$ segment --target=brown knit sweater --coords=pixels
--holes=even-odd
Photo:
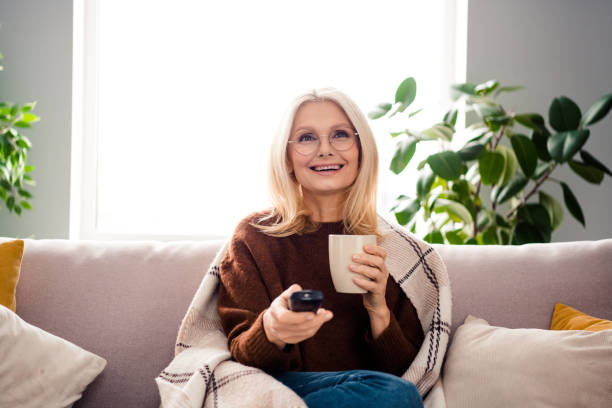
[[[344,234],[342,222],[322,223],[316,232],[279,238],[269,236],[249,224],[262,216],[263,211],[251,215],[240,222],[235,231],[226,255],[220,265],[220,282],[218,300],[218,312],[228,339],[228,345],[233,358],[238,362],[271,372],[295,370],[300,371],[336,371],[354,369],[371,369],[401,375],[409,366],[423,342],[424,337],[415,308],[398,285],[389,276],[386,293],[387,304],[391,312],[391,323],[376,340],[372,339],[368,315],[363,305],[362,295],[336,293],[330,275],[328,256],[328,234]],[[304,288],[320,290],[324,293],[323,307],[335,313],[333,319],[323,325],[314,336],[283,351],[267,340],[263,327],[263,314],[272,301],[295,282]]]

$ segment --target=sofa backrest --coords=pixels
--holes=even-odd
[[[82,398],[73,406],[82,408],[127,407],[158,408],[160,401],[154,378],[171,362],[180,323],[208,267],[221,244],[221,241],[187,242],[143,242],[36,240],[26,240],[21,273],[17,288],[17,313],[26,321],[78,345],[107,359],[107,367],[86,390]]]
[[[555,303],[564,303],[594,316],[612,319],[612,239],[596,241],[565,242],[545,244],[530,244],[519,246],[466,246],[434,245],[446,264],[450,280],[453,300],[452,331],[462,324],[468,314],[483,318],[493,325],[511,328],[549,328]]]

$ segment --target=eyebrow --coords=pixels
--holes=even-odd
[[[339,123],[341,124],[336,124],[331,127],[332,130],[345,127],[352,129],[354,127],[347,123]],[[300,127],[294,131],[294,133],[298,133],[298,132],[303,130],[314,131],[314,128],[310,127]]]

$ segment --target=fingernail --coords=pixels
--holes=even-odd
[[[355,254],[354,256],[353,254],[353,259],[355,260],[359,260],[360,258],[360,256]]]
[[[351,270],[355,270],[357,269],[357,265],[353,264],[350,264],[349,266]]]

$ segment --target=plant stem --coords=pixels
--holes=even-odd
[[[521,201],[521,202],[514,207],[509,212],[506,216],[507,219],[522,206],[524,206],[527,201],[539,188],[543,183],[550,175],[554,170],[557,164],[553,164],[546,172],[536,183],[533,188],[529,191]]]
[[[502,138],[505,131],[506,126],[504,124],[500,129],[499,134],[496,134],[492,147],[491,151],[494,151],[498,145]]]

